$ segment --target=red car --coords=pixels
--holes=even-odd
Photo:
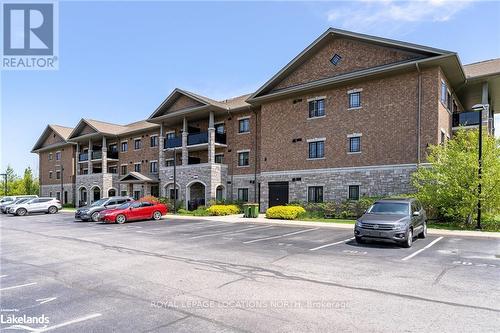
[[[113,223],[115,222],[121,224],[127,221],[152,219],[159,220],[167,213],[167,209],[166,205],[160,203],[144,201],[133,201],[125,203],[114,209],[105,210],[100,212],[99,219],[107,223]]]

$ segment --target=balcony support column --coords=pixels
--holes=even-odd
[[[159,155],[159,164],[158,162],[159,168],[161,168],[167,166],[165,165],[164,150],[164,126],[162,122],[160,125],[160,131],[158,139]]]
[[[215,137],[214,116],[214,112],[210,110],[209,116],[208,137],[208,163],[214,163],[215,161]]]
[[[107,142],[106,137],[103,136],[102,141],[102,173],[106,173],[108,172],[107,167]]]
[[[189,162],[188,155],[188,151],[187,147],[188,143],[188,125],[186,117],[184,117],[183,122],[182,141],[182,165],[188,165],[188,160]]]
[[[79,161],[80,151],[80,145],[77,141],[76,146],[76,154],[75,158],[76,164],[75,162],[76,168],[76,174],[80,174],[80,165]]]
[[[92,174],[92,161],[91,163],[92,155],[92,141],[93,140],[89,139],[88,154],[88,174]]]

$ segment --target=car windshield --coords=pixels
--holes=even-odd
[[[408,214],[409,210],[408,206],[409,207],[408,203],[404,203],[382,202],[377,202],[369,208],[368,213],[377,214],[400,214],[404,215]]]
[[[102,199],[98,200],[94,202],[89,206],[93,207],[100,206],[104,205],[105,201],[106,203],[108,199]]]
[[[30,200],[29,198],[22,198],[24,199],[19,199],[12,203],[15,204],[20,204],[26,202]]]
[[[131,202],[127,202],[125,203],[124,203],[121,205],[116,208],[118,209],[124,209],[128,208],[131,204]]]

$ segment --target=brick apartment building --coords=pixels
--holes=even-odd
[[[463,66],[454,52],[330,28],[255,92],[239,97],[218,101],[176,88],[147,119],[126,126],[82,118],[74,129],[53,125],[48,126],[32,150],[40,156],[41,195],[63,196],[65,202],[83,203],[118,194],[138,197],[150,194],[172,198],[176,195],[188,207],[224,199],[260,202],[262,211],[270,206],[295,201],[327,201],[346,198],[356,199],[362,196],[389,195],[411,192],[410,175],[418,166],[426,162],[427,146],[446,142],[458,126],[477,127],[480,122],[479,113],[471,111],[472,106],[479,103],[489,104],[489,111],[482,113],[482,124],[493,135],[493,115],[500,102],[500,58]],[[64,166],[63,181],[56,175]]]

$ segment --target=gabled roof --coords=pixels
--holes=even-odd
[[[107,135],[116,136],[133,132],[157,128],[158,125],[150,123],[145,120],[143,120],[124,125],[115,124],[91,119],[84,119],[82,118],[77,125],[72,131],[68,137],[69,140],[76,138],[80,130],[87,126],[91,127],[95,132],[100,134]]]
[[[469,64],[463,66],[465,74],[468,79],[472,79],[486,76],[495,75],[500,75],[500,58],[497,58]]]
[[[454,55],[454,53],[449,51],[434,48],[421,45],[363,34],[333,28],[329,28],[306,48],[294,58],[284,67],[247,99],[247,101],[251,103],[253,99],[262,95],[269,91],[325,44],[333,36],[338,36],[362,41],[382,46],[396,48],[404,51],[417,53],[422,55],[425,58],[448,55]],[[380,66],[389,68],[392,66]],[[414,62],[416,61],[408,61],[408,63]]]
[[[138,172],[133,171],[131,172],[119,179],[120,182],[158,182],[158,180],[157,179],[153,179],[142,174]]]
[[[152,114],[148,119],[149,120],[159,117],[165,114],[165,111],[181,96],[185,96],[200,103],[200,105],[189,107],[184,110],[179,110],[173,111],[185,111],[189,110],[193,111],[206,109],[210,107],[221,110],[232,110],[247,107],[251,104],[246,103],[246,99],[252,94],[247,94],[220,101],[215,100],[183,89],[175,88]]]
[[[43,142],[47,139],[51,132],[55,133],[58,136],[63,140],[62,144],[68,144],[67,140],[73,128],[52,124],[48,124],[37,141],[33,148],[31,152],[36,152],[43,148],[49,148],[54,147],[61,146],[61,144],[57,144],[45,147],[42,147]]]

